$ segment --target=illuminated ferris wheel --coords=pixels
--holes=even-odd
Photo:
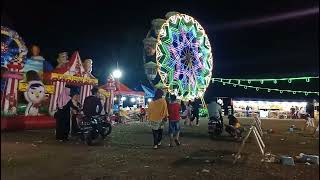
[[[165,20],[157,19],[152,22],[154,35],[150,30],[144,42],[145,51],[144,55],[146,73],[151,83],[156,87],[160,85],[168,90],[171,94],[175,94],[179,99],[186,100],[192,100],[196,98],[202,98],[210,82],[212,73],[213,61],[210,42],[202,26],[192,17],[187,15],[174,12],[171,12],[166,15],[167,19]]]

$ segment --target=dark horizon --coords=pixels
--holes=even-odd
[[[300,1],[294,0],[288,1],[240,2],[226,1],[213,3],[201,1],[161,1],[156,4],[140,1],[135,2],[109,1],[104,4],[99,1],[69,1],[65,2],[55,1],[42,2],[32,1],[21,1],[21,2],[5,0],[2,5],[1,19],[3,24],[17,31],[29,47],[33,42],[40,45],[43,56],[54,65],[58,53],[62,51],[68,51],[70,57],[74,50],[79,50],[81,59],[88,58],[93,59],[93,74],[99,79],[100,83],[104,83],[107,75],[116,65],[116,60],[124,73],[121,81],[133,89],[140,82],[148,85],[144,74],[142,54],[143,46],[142,41],[151,27],[151,20],[157,18],[163,18],[168,11],[177,11],[194,17],[204,27],[213,48],[214,62],[213,77],[261,78],[276,77],[290,77],[304,75],[319,75],[318,26],[319,10],[317,1]],[[265,93],[241,89],[230,86],[223,87],[217,84],[209,85],[208,93],[216,96],[267,97],[300,99],[306,96],[275,93]],[[278,86],[277,88],[319,91],[319,81],[306,85],[302,83]],[[316,96],[308,98],[319,98]]]

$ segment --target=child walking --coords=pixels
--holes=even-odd
[[[173,147],[173,142],[174,140],[177,146],[178,146],[181,144],[179,140],[180,128],[180,104],[176,101],[176,97],[175,95],[171,95],[170,100],[170,102],[168,106],[169,118],[169,125],[170,143],[170,147]],[[175,139],[174,137],[175,134]]]

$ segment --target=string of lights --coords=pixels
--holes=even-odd
[[[310,94],[317,94],[315,95],[319,96],[319,92],[308,91],[296,90],[280,89],[272,88],[260,87],[256,86],[246,85],[235,83],[230,82],[228,81],[224,81],[220,79],[220,80],[215,79],[211,82],[218,82],[223,84],[224,85],[228,84],[229,85],[233,85],[233,87],[238,87],[236,86],[243,87],[245,89],[251,88],[252,89],[256,89],[256,91],[263,90],[267,90],[267,92],[271,92],[272,91],[276,92],[280,92],[281,94],[285,92],[295,94],[299,93],[304,94],[307,96]]]
[[[216,81],[217,80],[221,82],[222,81],[232,82],[237,82],[239,85],[242,82],[246,82],[250,84],[252,82],[260,82],[262,85],[265,82],[273,82],[275,84],[279,81],[288,81],[288,83],[292,83],[292,81],[303,80],[307,81],[305,82],[310,82],[311,79],[319,79],[319,76],[306,76],[304,77],[295,77],[283,78],[279,78],[259,79],[238,79],[220,78],[212,78],[212,81]]]

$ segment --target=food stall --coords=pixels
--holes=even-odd
[[[303,101],[297,101],[299,100],[294,101],[290,100],[278,100],[258,99],[234,99],[233,101],[233,105],[234,113],[236,117],[252,117],[252,114],[256,113],[260,115],[261,118],[282,119],[288,119],[292,118],[292,110],[294,107],[294,111],[301,114],[305,114],[306,110],[307,102]]]
[[[114,104],[118,105],[122,105],[122,107],[128,110],[128,114],[130,114],[133,112],[137,111],[138,106],[140,105],[144,105],[145,103],[145,99],[144,97],[145,93],[141,91],[136,91],[132,90],[122,83],[118,81],[117,83],[116,81],[117,90],[114,91]],[[107,84],[104,85],[99,88],[107,90]],[[115,108],[115,112],[117,111]]]

